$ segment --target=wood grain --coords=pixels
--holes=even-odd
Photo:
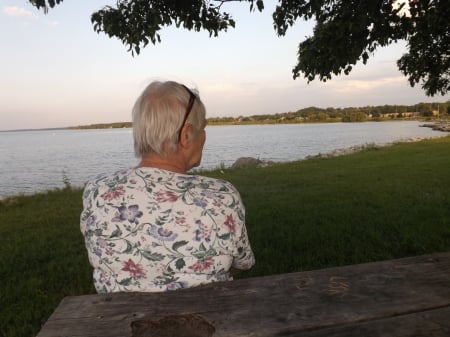
[[[211,322],[215,329],[214,337],[265,336],[304,336],[309,337],[336,336],[374,336],[450,336],[450,257],[450,252],[415,257],[312,271],[277,275],[210,284],[194,288],[164,293],[118,293],[102,295],[89,295],[64,298],[37,337],[73,337],[77,336],[114,337],[131,337],[131,322],[141,319],[160,319],[170,315],[183,314],[198,314]]]

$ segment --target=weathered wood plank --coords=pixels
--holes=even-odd
[[[371,336],[398,335],[387,332],[396,330],[399,336],[429,336],[429,334],[407,334],[417,330],[418,326],[410,323],[422,322],[424,331],[440,330],[440,337],[447,327],[439,317],[448,312],[450,304],[450,252],[410,258],[296,273],[277,275],[211,284],[195,288],[166,293],[120,293],[104,295],[90,295],[64,298],[37,337],[56,337],[95,336],[122,337],[131,336],[130,325],[132,321],[146,317],[157,319],[169,314],[186,313],[196,313],[211,321],[217,330],[215,336],[357,336],[348,331],[373,331],[373,335],[364,333],[358,336]],[[322,333],[327,330],[331,334]]]
[[[284,336],[321,337],[377,337],[381,336],[396,337],[446,337],[450,336],[450,307],[397,316],[364,322],[353,323],[310,331],[297,331],[288,329],[282,332]]]

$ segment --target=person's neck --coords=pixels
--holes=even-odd
[[[178,173],[184,174],[187,170],[185,165],[179,159],[174,156],[169,156],[165,157],[155,154],[146,155],[142,156],[140,163],[137,167],[150,167],[162,169],[173,172]]]

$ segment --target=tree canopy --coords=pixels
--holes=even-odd
[[[298,46],[298,61],[292,70],[294,79],[302,75],[310,82],[317,78],[322,81],[331,79],[332,75],[349,74],[355,64],[362,61],[364,65],[378,48],[402,40],[407,41],[407,52],[397,62],[398,68],[407,77],[411,87],[419,83],[427,95],[445,94],[450,91],[450,0],[316,0],[312,1],[298,0],[280,0],[273,14],[273,26],[279,36],[285,35],[288,29],[300,20],[314,20],[315,24],[312,36],[306,37]],[[150,43],[155,44],[161,41],[159,31],[165,27],[173,25],[194,31],[207,30],[211,36],[217,36],[220,32],[236,26],[231,14],[222,9],[225,3],[233,1],[248,2],[251,11],[255,9],[264,10],[263,0],[117,0],[116,6],[106,6],[92,14],[91,21],[96,32],[117,38],[128,47],[132,54],[139,54],[141,49]],[[27,0],[34,6],[45,11],[63,2],[63,0]]]

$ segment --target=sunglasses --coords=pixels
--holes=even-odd
[[[182,85],[188,92],[190,95],[189,101],[187,106],[183,121],[179,130],[178,135],[178,140],[182,139],[181,138],[181,135],[182,129],[186,122],[190,114],[194,103],[197,96],[187,87],[184,85]]]

